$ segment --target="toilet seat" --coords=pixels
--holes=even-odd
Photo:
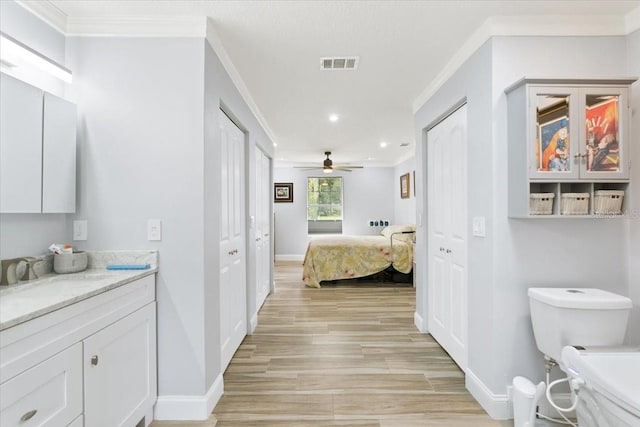
[[[573,378],[584,381],[586,387],[590,388],[640,419],[640,351],[611,351],[607,352],[607,348],[594,349],[594,351],[584,350],[578,350],[572,347],[565,347],[562,351],[562,357],[568,374]]]

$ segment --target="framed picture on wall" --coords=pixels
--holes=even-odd
[[[407,173],[401,176],[400,177],[400,192],[401,198],[409,198],[410,196],[410,175],[411,174]]]
[[[274,183],[274,202],[279,203],[285,202],[289,202],[289,203],[293,202],[293,183]]]

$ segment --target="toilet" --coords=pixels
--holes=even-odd
[[[568,374],[572,381],[572,386],[578,397],[577,415],[580,427],[635,427],[640,426],[640,349],[633,351],[610,352],[607,347],[599,351],[595,349],[589,350],[579,350],[568,345],[562,351],[562,358]]]
[[[640,349],[621,347],[626,332],[628,317],[632,304],[629,298],[598,289],[588,288],[529,288],[528,293],[530,301],[531,319],[537,347],[550,363],[557,363],[566,374],[576,401],[574,405],[580,427],[640,427]]]

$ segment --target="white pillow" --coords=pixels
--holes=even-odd
[[[411,224],[406,225],[394,225],[386,227],[382,230],[380,234],[385,237],[391,238],[393,233],[398,233],[408,231],[415,232],[415,225]],[[413,242],[414,237],[414,233],[409,233],[405,234],[394,234],[392,239],[399,240],[409,242]]]

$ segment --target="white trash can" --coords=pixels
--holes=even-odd
[[[514,427],[534,427],[535,425],[537,403],[544,393],[546,389],[546,385],[543,381],[536,385],[526,378],[518,376],[513,378],[513,401],[514,423]]]

